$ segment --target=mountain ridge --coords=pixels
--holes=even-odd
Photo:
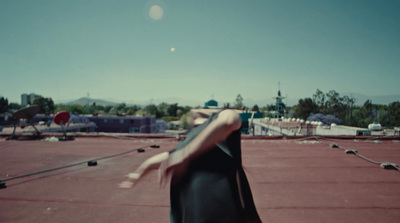
[[[107,100],[83,97],[78,99],[66,102],[59,104],[72,105],[77,104],[82,106],[86,105],[96,103],[96,105],[109,106],[114,106],[118,104],[124,103],[129,106],[136,105],[141,106],[145,106],[151,104],[155,104],[157,105],[164,102],[165,103],[172,104],[177,103],[181,106],[202,107],[207,100],[203,102],[196,100],[188,99],[184,99],[176,97],[172,97],[160,99],[142,100],[116,101],[118,100],[109,99]],[[400,95],[367,96],[367,95],[352,93],[342,94],[342,96],[347,95],[347,96],[355,98],[355,104],[361,106],[368,100],[371,100],[373,104],[382,104],[387,105],[393,102],[400,101]],[[252,108],[255,104],[261,107],[272,104],[275,104],[275,100],[272,97],[268,99],[260,99],[244,98],[243,102],[248,108]],[[297,105],[300,98],[293,98],[289,97],[282,100],[289,106]],[[226,101],[214,99],[218,102],[219,106],[222,107],[228,102],[232,107],[234,104],[234,100],[230,101]]]

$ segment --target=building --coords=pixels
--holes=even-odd
[[[218,108],[218,102],[215,100],[210,100],[206,102],[205,103],[204,108]]]
[[[24,94],[21,95],[21,105],[24,106],[29,104],[33,104],[34,100],[40,98],[41,96],[42,95],[37,95],[33,93],[29,94],[29,95],[24,93]]]
[[[91,116],[87,117],[88,120],[95,123],[97,127],[97,132],[102,132],[123,133],[155,133],[157,130],[156,122],[156,118],[154,115],[150,116],[118,116],[109,115],[105,116]]]
[[[385,129],[381,131],[372,131],[366,128],[360,128],[356,127],[332,124],[330,125],[324,125],[320,122],[313,121],[313,122],[296,119],[285,118],[281,119],[259,118],[249,118],[249,129],[253,129],[252,134],[258,136],[345,136],[360,137],[377,136],[381,137],[388,136],[399,136],[399,128],[389,129]]]
[[[242,122],[241,129],[242,133],[247,134],[249,133],[250,129],[250,121],[251,123],[253,119],[259,119],[263,118],[263,113],[259,112],[252,112],[254,111],[249,112],[245,110],[239,109],[231,109],[238,113],[240,117]],[[221,111],[225,108],[211,107],[206,107],[208,108],[192,109],[191,108],[191,112],[196,112],[200,113],[209,114],[216,113]],[[207,101],[206,104],[208,103]]]
[[[283,118],[284,116],[284,110],[286,106],[285,105],[282,100],[283,99],[286,97],[282,97],[281,94],[280,89],[278,92],[278,96],[273,98],[276,99],[275,109],[275,113],[274,117],[277,118]]]

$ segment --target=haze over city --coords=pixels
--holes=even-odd
[[[238,94],[255,101],[270,100],[277,94],[279,81],[282,94],[292,98],[312,97],[318,88],[324,92],[335,90],[342,94],[355,93],[369,96],[400,95],[400,53],[400,1],[395,0],[305,1],[234,1],[230,0],[206,1],[182,0],[171,1],[109,0],[84,1],[76,0],[71,1],[51,0],[35,1],[25,0],[13,1],[7,0],[0,3],[0,95],[12,102],[20,102],[21,93],[33,93],[52,98],[56,104],[87,96],[120,102],[149,102],[172,98],[203,102],[212,98],[222,102],[233,102]]]

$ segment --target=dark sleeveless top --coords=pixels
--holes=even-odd
[[[250,188],[245,174],[242,167],[241,152],[241,143],[240,130],[236,130],[223,142],[218,144],[214,148],[191,163],[188,168],[185,176],[176,183],[171,184],[170,196],[171,208],[170,218],[172,223],[232,223],[261,222],[254,204]],[[189,132],[186,139],[180,142],[175,149],[170,152],[171,153],[184,147],[215,119],[219,113],[212,115],[209,120]],[[174,175],[171,180],[174,181]]]

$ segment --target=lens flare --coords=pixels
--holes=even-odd
[[[159,20],[163,18],[164,12],[163,8],[162,8],[158,5],[153,5],[152,7],[151,5],[149,12],[149,16],[154,20]]]

